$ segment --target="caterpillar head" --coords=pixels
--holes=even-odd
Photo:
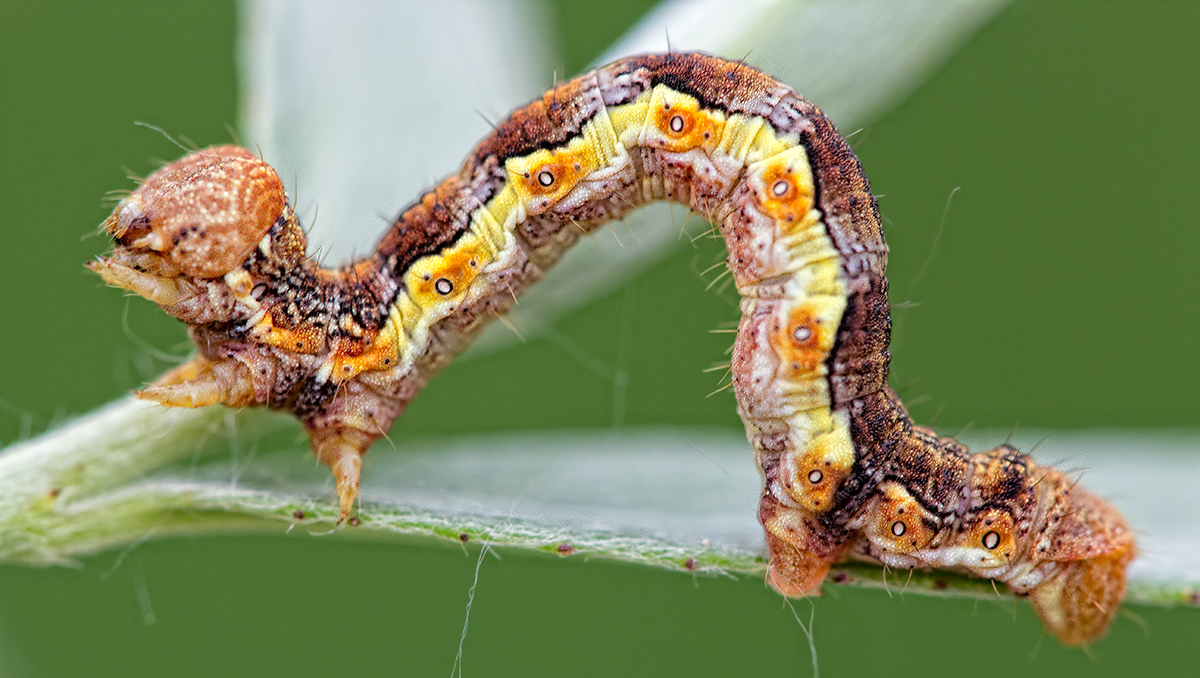
[[[115,261],[159,275],[207,279],[223,276],[241,264],[284,213],[286,197],[282,182],[272,168],[247,150],[233,146],[220,146],[194,152],[156,171],[132,194],[121,202],[103,225],[116,244]]]
[[[114,252],[108,257],[99,257],[88,265],[111,285],[127,289],[159,305],[166,312],[192,325],[247,318],[259,310],[254,288],[272,274],[270,270],[252,271],[252,261],[275,271],[291,269],[305,257],[306,239],[286,199],[283,184],[274,170],[249,151],[235,146],[221,146],[194,152],[154,172],[130,195],[121,201],[102,226],[114,240]],[[254,259],[256,248],[262,255]]]

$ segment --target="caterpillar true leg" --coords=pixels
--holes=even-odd
[[[850,556],[901,568],[938,567],[996,579],[1029,596],[1050,630],[1065,643],[1086,643],[1104,633],[1124,592],[1126,566],[1135,552],[1133,536],[1116,509],[1009,447],[976,454],[915,424],[888,386],[890,323],[884,237],[876,204],[858,159],[824,114],[785,85],[743,64],[699,54],[634,56],[564,83],[503,121],[473,149],[461,169],[401,213],[370,256],[339,269],[325,269],[306,255],[306,240],[273,169],[243,148],[221,147],[198,151],[159,170],[121,204],[104,225],[115,241],[114,254],[91,265],[108,282],[144,296],[187,324],[199,356],[140,393],[170,406],[263,405],[292,412],[304,423],[316,455],[334,473],[342,518],[349,517],[358,494],[361,457],[433,375],[585,233],[650,200],[676,200],[718,224],[728,250],[728,265],[743,301],[731,367],[738,408],[764,479],[759,515],[767,535],[769,583],[786,596],[817,594],[831,563]]]

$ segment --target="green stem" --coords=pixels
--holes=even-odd
[[[763,556],[757,549],[634,534],[628,529],[598,529],[571,518],[573,505],[559,496],[546,496],[547,517],[498,516],[495,511],[448,510],[387,500],[362,503],[354,526],[337,524],[338,511],[331,488],[312,482],[321,475],[310,456],[290,448],[280,453],[258,455],[251,466],[199,459],[208,441],[222,441],[222,428],[236,437],[235,425],[243,429],[239,437],[253,438],[270,415],[213,408],[195,410],[169,409],[126,398],[0,453],[0,561],[41,565],[70,563],[74,557],[107,549],[132,547],[154,537],[203,534],[304,532],[392,540],[428,539],[459,542],[480,542],[571,557],[615,559],[670,570],[714,576],[763,576]],[[455,484],[476,488],[485,482],[464,472],[491,462],[489,477],[528,475],[531,467],[543,469],[551,488],[571,485],[582,455],[592,477],[610,492],[628,491],[625,510],[659,516],[663,506],[641,505],[628,467],[632,457],[664,469],[651,450],[662,449],[661,438],[600,439],[604,454],[581,452],[589,437],[577,434],[565,439],[551,435],[528,435],[504,442],[505,438],[465,439],[423,445],[425,453],[381,455],[372,470],[377,482],[400,477],[456,491]],[[830,585],[849,585],[942,596],[990,597],[998,594],[991,582],[940,572],[896,572],[865,564],[843,564],[833,568]],[[1134,604],[1193,605],[1200,603],[1198,582],[1166,583],[1134,580],[1127,599]],[[665,503],[685,513],[693,509],[684,498],[706,492],[696,479],[677,477],[680,486]],[[503,497],[520,497],[522,492],[495,479],[483,492]],[[564,464],[561,455],[539,456],[538,447],[554,451],[569,446],[577,453]],[[568,500],[588,502],[577,484]],[[398,494],[406,498],[410,491],[399,487]],[[612,467],[596,466],[597,457]]]
[[[152,501],[138,511],[127,505],[124,511],[101,515],[88,505],[152,471],[199,451],[199,443],[219,429],[227,412],[214,408],[196,410],[168,409],[127,397],[33,439],[12,446],[0,453],[0,560],[46,564],[64,562],[71,556],[116,543],[119,535],[136,533],[158,520]]]

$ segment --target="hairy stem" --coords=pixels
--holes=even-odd
[[[235,414],[222,408],[177,409],[124,399],[0,453],[0,560],[38,565],[70,564],[75,557],[107,549],[132,548],[148,539],[176,535],[303,532],[316,536],[351,536],[387,540],[491,541],[495,546],[533,550],[565,557],[601,557],[698,575],[762,577],[765,565],[751,505],[758,480],[743,440],[723,432],[648,431],[633,435],[529,433],[520,435],[463,437],[406,444],[403,453],[378,449],[369,460],[372,483],[354,525],[337,527],[338,508],[330,481],[308,452],[289,442],[283,449],[231,456],[238,442],[260,439],[272,415],[254,410]],[[901,572],[860,564],[842,564],[833,568],[826,585],[853,585],[932,595],[996,597],[992,583],[941,572]],[[1182,570],[1174,577],[1133,578],[1127,601],[1159,605],[1200,605],[1200,582]],[[1108,470],[1098,461],[1091,470],[1100,477]]]

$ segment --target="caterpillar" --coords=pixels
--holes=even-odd
[[[695,52],[629,57],[559,85],[501,122],[472,150],[460,170],[401,212],[370,256],[333,270],[307,257],[305,236],[276,171],[247,149],[224,145],[194,152],[154,172],[103,222],[115,250],[88,265],[110,284],[136,292],[186,324],[197,355],[137,393],[167,406],[263,406],[291,412],[304,424],[316,456],[333,471],[342,521],[352,516],[364,455],[429,380],[491,320],[503,314],[579,237],[649,201],[670,200],[686,205],[718,226],[728,250],[727,263],[741,298],[741,317],[733,349],[732,376],[737,405],[764,482],[758,512],[768,551],[767,582],[784,596],[817,595],[831,564],[850,558],[901,568],[938,568],[1000,581],[1030,601],[1047,628],[1065,644],[1085,644],[1104,635],[1124,595],[1127,565],[1135,555],[1134,535],[1116,508],[1053,468],[1043,467],[1007,444],[979,454],[913,423],[899,397],[888,387],[890,322],[885,244],[878,209],[860,162],[827,117],[788,87],[751,67]]]

